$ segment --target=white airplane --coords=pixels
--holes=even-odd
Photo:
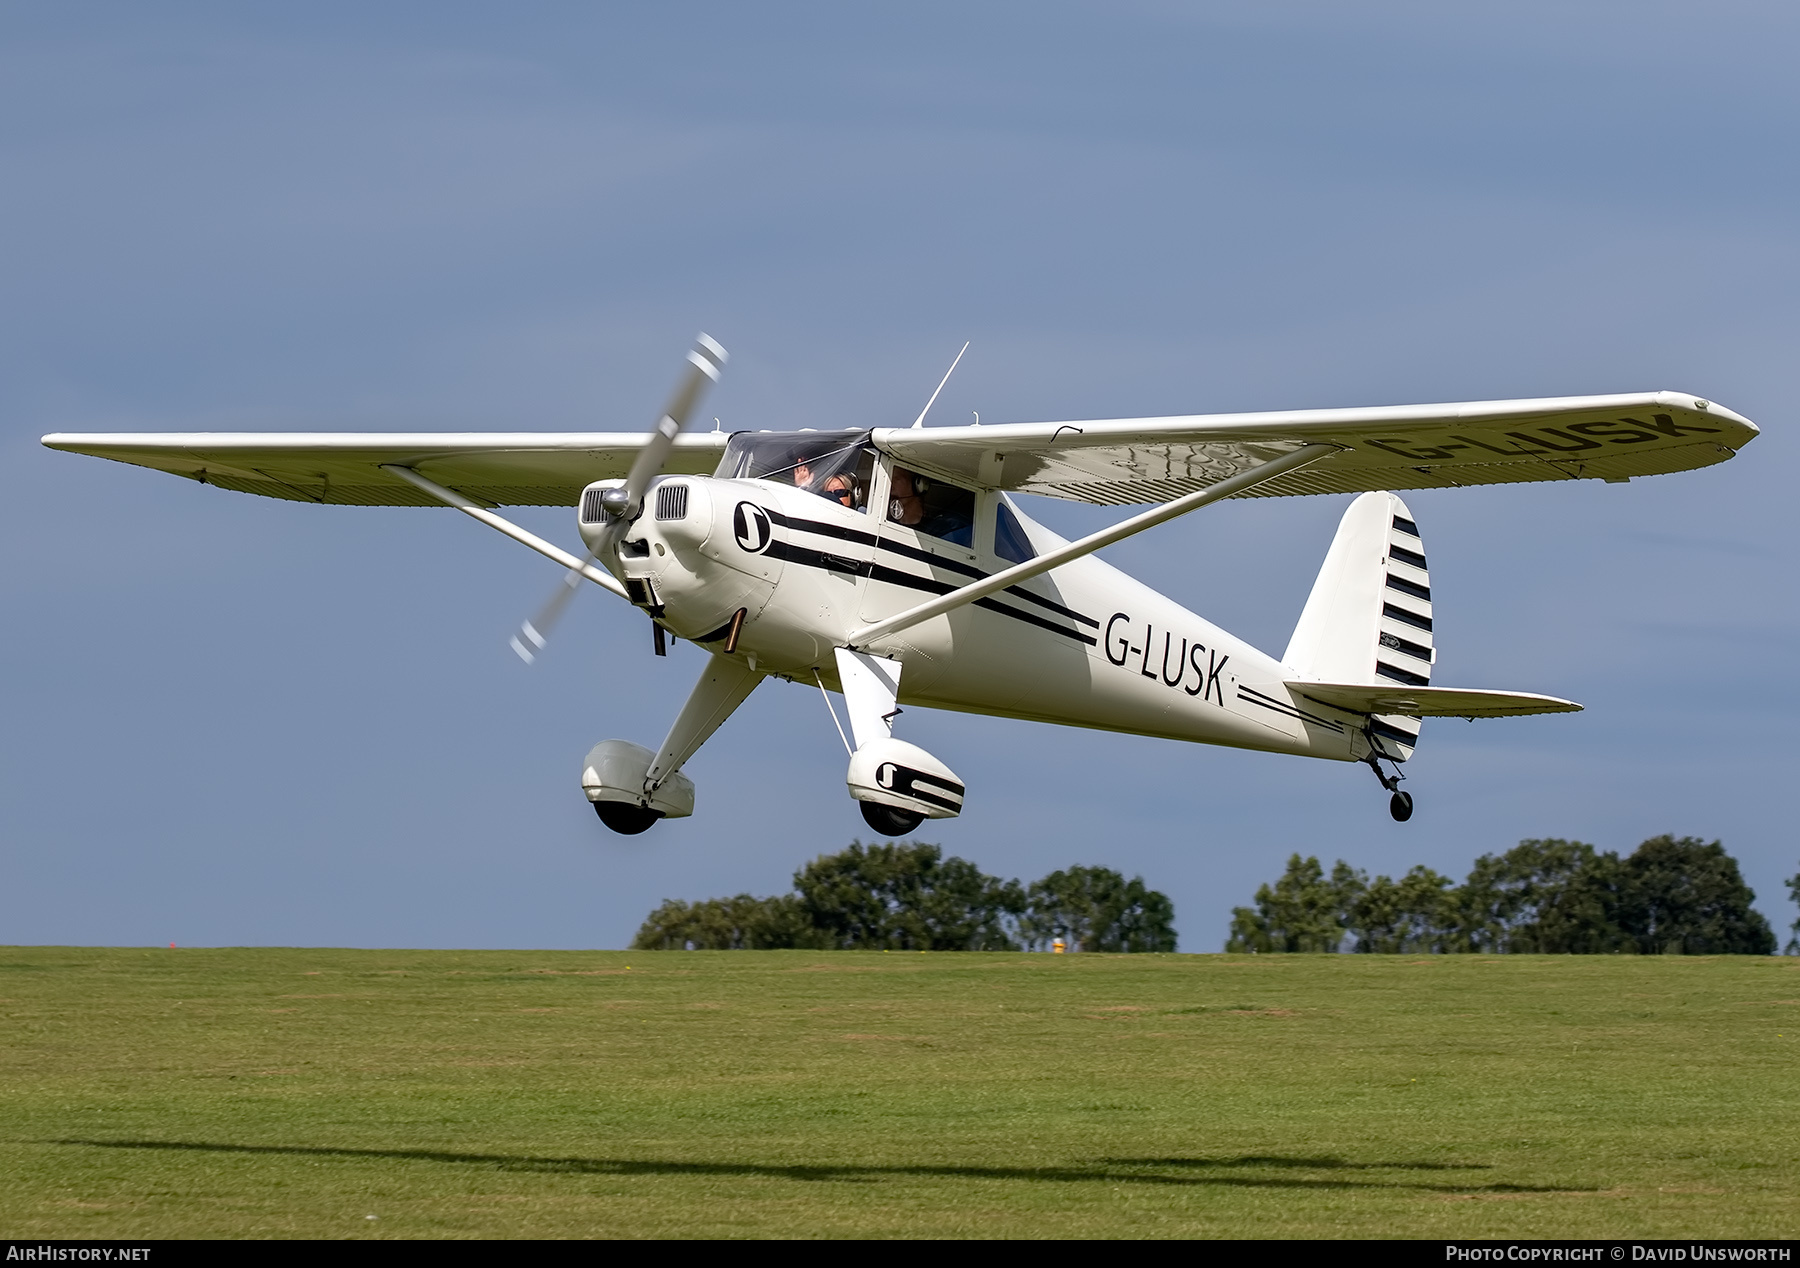
[[[608,739],[588,752],[581,783],[603,824],[625,834],[693,813],[695,790],[681,768],[762,680],[772,676],[842,694],[849,719],[849,792],[874,830],[893,837],[962,811],[965,785],[943,761],[891,734],[905,704],[1368,764],[1387,791],[1395,820],[1410,818],[1413,798],[1397,787],[1425,716],[1483,718],[1580,710],[1579,704],[1539,694],[1432,686],[1433,612],[1425,551],[1413,515],[1391,490],[1585,478],[1616,482],[1721,463],[1759,433],[1749,420],[1706,400],[1674,392],[1414,406],[953,427],[894,428],[709,433],[684,430],[727,355],[701,335],[673,399],[652,433],[341,433],[49,434],[45,446],[164,470],[230,490],[325,504],[454,507],[567,567],[563,586],[512,642],[528,663],[583,578],[626,599],[650,617],[658,655],[672,634],[709,651],[708,664],[659,749]],[[1279,659],[1254,648],[1095,557],[1100,548],[1226,497],[1354,493],[1286,650]],[[1009,492],[1152,508],[1071,543],[1030,519]],[[586,558],[562,550],[494,513],[497,505],[575,505]]]

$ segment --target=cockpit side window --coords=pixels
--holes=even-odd
[[[975,502],[975,493],[898,466],[892,472],[888,521],[912,527],[917,531],[965,547],[972,545]]]
[[[876,459],[875,451],[867,445],[867,432],[818,432],[814,433],[739,433],[732,437],[717,470],[718,477],[763,479],[791,485],[855,510],[866,512]]]
[[[997,557],[1012,563],[1025,563],[1037,556],[1017,517],[1004,501],[997,497],[995,501],[996,513],[994,550]]]

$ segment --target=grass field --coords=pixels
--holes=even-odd
[[[1793,1236],[1800,1231],[1800,960],[1672,958],[518,952],[0,948],[0,1234],[16,1237],[995,1236]]]

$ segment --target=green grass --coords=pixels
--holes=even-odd
[[[1126,1236],[1792,1236],[1800,1222],[1800,960],[1771,958],[1451,957],[371,951],[9,948],[0,950],[0,1229],[9,1237]]]

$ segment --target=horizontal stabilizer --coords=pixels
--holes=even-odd
[[[1288,690],[1330,706],[1358,713],[1420,717],[1488,718],[1581,711],[1584,706],[1560,698],[1524,692],[1427,687],[1407,687],[1396,684],[1371,685],[1288,682]]]

